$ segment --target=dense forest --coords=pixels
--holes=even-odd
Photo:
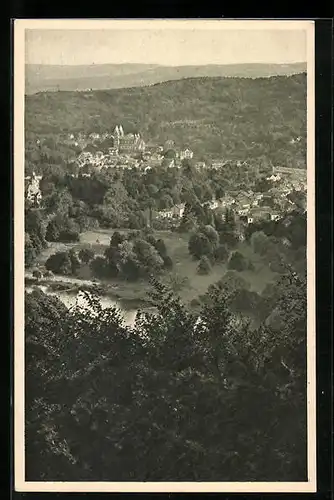
[[[189,311],[174,294],[155,280],[151,281],[151,301],[158,309],[158,314],[140,313],[133,328],[125,326],[119,311],[113,308],[101,309],[98,299],[87,295],[88,309],[75,308],[68,311],[59,300],[38,291],[26,295],[26,478],[30,481],[100,481],[306,481],[306,466],[306,283],[292,272],[281,278],[271,290],[268,316],[256,330],[250,328],[247,318],[230,311],[226,289],[221,283],[211,287],[198,316]]]
[[[163,144],[169,138],[181,146],[190,146],[198,159],[210,157],[236,160],[265,158],[275,164],[305,168],[306,140],[306,73],[298,75],[251,79],[243,78],[192,78],[158,84],[147,87],[85,92],[46,92],[26,97],[25,125],[27,133],[27,141],[36,142],[37,137],[48,137],[57,143],[61,152],[62,134],[81,132],[111,132],[117,123],[122,123],[126,131],[139,131],[147,142],[151,141]],[[290,142],[299,136],[301,141]]]

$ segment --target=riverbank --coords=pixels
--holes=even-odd
[[[26,292],[30,293],[37,289],[42,291],[49,296],[55,297],[59,300],[69,309],[76,306],[85,308],[90,307],[85,297],[82,296],[82,292],[78,292],[74,289],[64,291],[58,290],[59,291],[52,290],[46,286],[39,284],[35,284],[26,286]],[[102,309],[114,307],[118,309],[121,313],[125,324],[132,327],[135,323],[138,311],[139,310],[127,307],[117,301],[107,297],[103,297],[99,296],[100,302]],[[153,310],[143,309],[147,312],[154,312]]]
[[[65,293],[73,295],[82,290],[90,292],[101,297],[104,297],[119,302],[124,308],[151,308],[151,303],[147,295],[148,287],[147,283],[112,283],[105,281],[101,281],[85,280],[72,277],[58,276],[54,276],[51,278],[45,278],[35,279],[30,273],[26,273],[25,278],[25,286],[41,286],[46,288],[53,292]]]

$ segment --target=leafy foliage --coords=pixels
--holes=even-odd
[[[31,267],[35,263],[36,259],[39,254],[47,245],[46,238],[45,240],[46,231],[45,222],[42,215],[41,210],[28,208],[26,206],[25,213],[25,267]]]
[[[80,267],[80,262],[75,252],[71,250],[67,252],[58,252],[50,256],[47,260],[45,264],[46,269],[50,271],[55,274],[66,275],[70,276],[75,275]]]
[[[176,296],[159,282],[152,280],[151,300],[158,313],[139,313],[134,327],[124,327],[119,310],[112,308],[102,309],[97,299],[90,295],[84,295],[88,307],[67,310],[55,299],[38,292],[26,295],[26,428],[27,480],[208,481],[297,481],[306,479],[306,417],[305,338],[306,332],[305,283],[287,276],[276,288],[277,302],[274,313],[281,319],[283,328],[272,330],[270,320],[251,332],[246,321],[234,315],[229,308],[225,289],[218,285],[209,290],[209,299],[202,307],[199,316],[189,312]]]
[[[198,274],[209,274],[209,273],[211,270],[211,265],[210,261],[207,256],[202,256],[199,262],[197,270]]]
[[[228,258],[229,254],[228,250],[226,246],[221,244],[215,249],[214,256],[216,261],[221,262],[226,262]]]
[[[88,248],[82,248],[79,252],[78,257],[79,255],[79,258],[82,262],[87,263],[91,262],[94,258],[95,256],[94,251]]]
[[[103,267],[99,266],[97,271],[99,275],[105,269],[105,276],[117,277],[133,281],[161,273],[165,268],[170,270],[173,264],[167,253],[166,245],[162,239],[156,240],[152,234],[146,231],[130,233],[126,236],[116,231],[111,238],[109,247],[105,250],[105,262]]]
[[[201,232],[197,232],[192,234],[189,240],[188,248],[191,255],[197,259],[199,259],[203,256],[211,256],[213,252],[213,246],[209,239],[206,235]]]
[[[243,271],[247,269],[248,265],[247,261],[243,255],[238,251],[236,251],[232,253],[228,263],[228,268],[234,270],[239,271]]]

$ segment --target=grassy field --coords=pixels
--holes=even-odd
[[[167,231],[156,231],[155,236],[164,240],[169,254],[173,261],[174,265],[173,271],[162,279],[168,284],[175,275],[184,278],[188,278],[182,288],[178,292],[182,299],[187,302],[205,293],[208,287],[222,277],[228,269],[226,264],[215,264],[209,275],[197,275],[198,262],[192,259],[188,251],[189,234],[180,234]],[[82,233],[80,243],[69,244],[53,243],[42,253],[39,260],[40,264],[44,264],[48,257],[57,251],[65,251],[71,248],[78,250],[85,247],[90,248],[98,255],[102,255],[109,244],[110,238],[114,231],[101,229]],[[251,289],[258,292],[262,291],[266,284],[274,280],[276,275],[261,261],[261,257],[254,253],[247,243],[243,242],[238,245],[238,249],[247,258],[251,260],[255,267],[254,271],[244,271],[239,274],[251,284]],[[144,300],[148,289],[146,282],[129,283],[119,280],[113,280],[112,284],[116,295],[123,300]],[[86,280],[93,277],[85,275]],[[121,232],[126,233],[127,229]]]

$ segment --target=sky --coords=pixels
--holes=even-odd
[[[307,58],[306,51],[306,31],[298,29],[186,29],[172,28],[165,29],[29,29],[25,30],[25,62],[32,64],[76,65],[138,63],[157,64],[174,66],[183,65],[258,63],[282,63],[305,62]]]

